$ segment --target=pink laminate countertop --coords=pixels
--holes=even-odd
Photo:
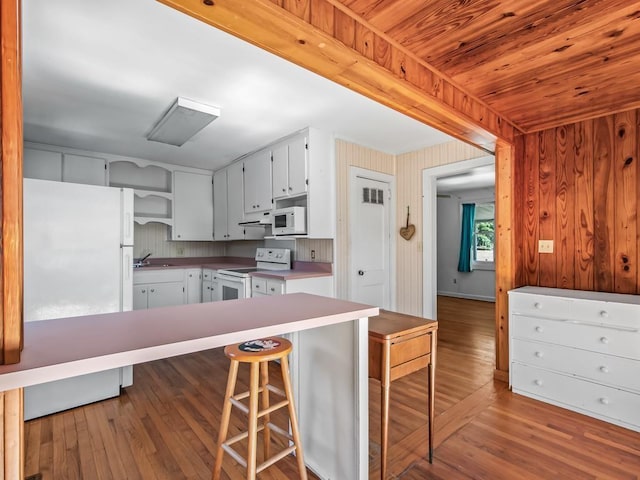
[[[174,269],[197,268],[199,267],[213,269],[222,269],[248,267],[257,265],[253,258],[237,257],[174,257],[172,258],[154,258],[150,259],[148,264],[143,267],[135,268],[134,271],[142,271],[164,269]]]
[[[272,296],[124,312],[29,322],[24,324],[24,347],[19,364],[0,366],[0,391],[8,390],[100,371],[199,351],[257,338],[314,328],[377,315],[380,310],[376,307],[302,293]]]
[[[317,272],[309,271],[287,270],[277,270],[273,271],[267,270],[261,270],[259,271],[250,273],[251,276],[259,277],[272,278],[283,280],[303,279],[306,278],[318,277],[333,276],[332,272]]]

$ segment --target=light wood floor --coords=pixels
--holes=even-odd
[[[392,383],[391,393],[389,478],[408,480],[441,479],[638,479],[640,472],[640,434],[510,393],[505,384],[493,381],[494,337],[493,304],[440,297],[438,301],[439,330],[436,387],[436,451],[433,465],[426,462],[426,374],[418,372]],[[210,479],[228,362],[219,349],[149,363],[135,367],[135,384],[120,397],[28,422],[25,426],[27,476],[41,471],[45,480],[100,479]],[[370,471],[372,480],[379,478],[379,387],[372,381],[370,385]],[[259,475],[260,480],[297,479],[295,460],[289,457]],[[225,478],[235,480],[243,478],[242,470],[227,456],[224,463]],[[239,415],[231,419],[234,431],[240,431],[244,419]],[[244,370],[240,379],[246,384],[249,375]],[[276,421],[284,426],[285,418]]]

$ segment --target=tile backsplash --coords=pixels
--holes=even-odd
[[[167,257],[201,257],[226,256],[226,248],[225,243],[219,242],[209,242],[205,241],[201,242],[185,241],[168,241],[167,226],[159,223],[150,223],[143,225],[134,223],[134,257],[141,257],[149,253],[154,257],[166,258]]]
[[[157,223],[151,223],[140,225],[136,223],[134,227],[134,257],[142,257],[148,253],[157,258],[230,256],[254,258],[256,249],[263,246],[279,248],[290,248],[293,254],[292,259],[296,261],[333,263],[333,240],[329,239],[266,240],[217,242],[168,241],[167,225]]]

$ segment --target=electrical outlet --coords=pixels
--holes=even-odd
[[[541,253],[553,253],[553,240],[539,240],[538,252]]]
[[[314,260],[315,260],[316,257],[315,250],[311,250],[311,259]]]
[[[176,252],[177,256],[184,256],[184,247],[177,247]]]

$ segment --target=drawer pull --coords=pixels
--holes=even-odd
[[[599,399],[599,403],[603,404],[604,405],[609,405],[609,399],[605,397],[603,397]]]
[[[542,333],[544,329],[540,326],[536,326],[535,329],[536,332],[541,333]]]
[[[537,386],[542,386],[543,383],[542,380],[536,379],[533,383]]]
[[[607,318],[609,315],[607,311],[603,310],[601,312],[600,310],[599,316],[603,318]]]
[[[535,355],[538,358],[542,358],[544,357],[544,353],[539,351],[537,351],[536,350]]]
[[[609,373],[609,371],[608,367],[604,366],[602,366],[599,368],[600,372],[607,374],[605,373]]]
[[[540,303],[536,302],[535,304],[534,302],[534,308],[539,309],[543,308],[542,307]]]
[[[600,342],[603,344],[608,344],[609,342],[609,341],[608,337],[604,336],[600,338]]]

